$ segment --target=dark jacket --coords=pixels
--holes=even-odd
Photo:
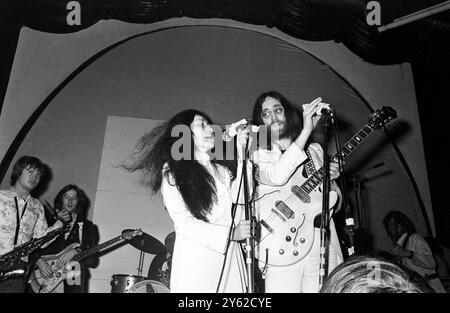
[[[74,243],[80,243],[81,252],[87,250],[99,244],[99,233],[98,228],[92,221],[85,219],[77,219],[67,238],[65,238],[65,233],[59,236],[48,246],[42,249],[40,249],[38,253],[40,256],[45,255],[57,254],[70,245]],[[87,292],[88,283],[90,276],[88,268],[95,268],[99,262],[98,255],[97,257],[95,254],[80,260],[81,274],[81,285],[70,285],[64,280],[64,293],[80,293]],[[50,226],[54,224],[56,220],[49,219],[48,224]],[[80,241],[80,225],[82,229],[81,238],[81,244]]]

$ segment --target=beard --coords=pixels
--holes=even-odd
[[[286,121],[275,121],[275,123],[278,123],[278,127],[275,129],[272,128],[273,122],[270,129],[271,129],[271,134],[272,138],[279,140],[279,139],[283,139],[287,137],[287,125]]]

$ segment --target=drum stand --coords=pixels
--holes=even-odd
[[[138,272],[137,274],[138,276],[142,276],[142,269],[143,269],[145,253],[141,250],[140,253],[138,268],[137,267]]]

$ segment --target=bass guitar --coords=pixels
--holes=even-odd
[[[77,242],[70,245],[57,254],[49,255],[45,255],[40,258],[44,259],[51,267],[54,274],[50,277],[46,279],[36,267],[30,276],[29,282],[32,288],[35,293],[50,293],[67,278],[68,274],[72,270],[74,262],[79,262],[83,259],[95,253],[97,253],[115,244],[117,244],[125,240],[129,240],[144,233],[140,228],[135,230],[124,230],[121,235],[103,243],[89,249],[76,254],[66,266],[62,268],[58,268],[56,264],[61,256],[70,250],[75,248],[80,245]]]
[[[304,258],[312,248],[314,240],[314,219],[322,213],[322,202],[323,196],[321,188],[324,175],[323,166],[311,174],[308,178],[304,178],[301,170],[297,169],[288,182],[282,188],[275,188],[263,195],[259,195],[255,202],[256,209],[259,213],[258,224],[260,235],[255,245],[255,252],[257,259],[266,264],[279,267],[295,264]],[[344,144],[342,149],[330,159],[335,162],[346,159],[374,130],[383,126],[397,117],[395,110],[389,107],[385,107],[369,115],[369,122],[363,127],[348,141]],[[329,207],[333,208],[338,199],[337,192],[329,191]],[[333,213],[330,209],[330,219]]]

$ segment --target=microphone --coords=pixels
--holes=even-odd
[[[330,114],[332,112],[332,108],[330,104],[324,103],[320,103],[319,106],[318,110],[316,111],[316,115],[323,115]]]
[[[319,102],[318,107],[315,113],[315,115],[317,115],[319,116],[328,114],[332,112],[332,106],[329,104],[321,102],[323,98],[319,97],[311,102],[311,103],[316,102],[316,103]],[[305,110],[305,109],[308,104],[303,104],[303,110]]]
[[[246,127],[250,124],[251,126],[251,131],[254,132],[258,132],[259,130],[259,126],[251,125],[251,119],[243,119],[239,121],[230,125],[226,125],[226,129],[222,134],[222,139],[226,142],[230,142],[233,138],[233,137],[237,135],[237,131]]]

